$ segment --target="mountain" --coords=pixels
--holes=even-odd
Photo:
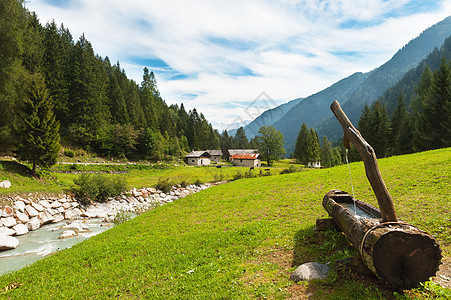
[[[451,16],[427,29],[416,38],[412,40],[395,54],[390,60],[378,68],[372,71],[370,76],[359,86],[349,99],[338,99],[342,105],[343,109],[355,125],[365,104],[371,104],[375,101],[389,88],[402,78],[406,72],[415,67],[428,55],[433,52],[436,47],[440,47],[451,34]],[[331,140],[336,140],[342,136],[342,129],[330,112],[328,119],[323,121],[316,129],[319,136],[325,135]]]
[[[410,69],[414,68],[436,48],[442,45],[451,32],[451,16],[425,30],[416,38],[412,40],[395,54],[390,60],[381,66],[367,73],[356,73],[311,96],[304,99],[295,105],[275,122],[265,125],[271,125],[282,132],[285,138],[287,154],[291,153],[294,149],[295,141],[300,127],[303,122],[317,131],[320,137],[324,135],[330,140],[336,140],[342,136],[342,130],[329,108],[333,100],[338,100],[351,121],[356,123],[365,104],[370,104],[377,100],[384,92],[403,77]],[[250,128],[245,128],[246,134],[250,132]]]
[[[245,132],[248,139],[253,138],[257,134],[260,127],[265,126],[272,125],[285,115],[293,107],[300,103],[304,98],[298,98],[288,102],[271,109],[264,111],[261,115],[251,122],[244,127]],[[236,130],[229,132],[229,135],[235,135]]]
[[[371,73],[356,73],[346,78],[341,80],[322,91],[306,98],[301,102],[295,106],[276,122],[272,125],[283,133],[286,142],[285,147],[288,153],[293,151],[298,132],[303,122],[305,122],[308,127],[317,127],[322,120],[327,117],[330,113],[329,107],[332,101],[336,99],[344,99],[349,98],[354,91],[359,87],[362,82],[366,80]]]
[[[231,123],[227,123],[211,121],[211,125],[212,125],[214,129],[218,130],[220,133],[224,131],[225,130],[227,130],[230,135],[230,132],[236,132],[237,129],[250,123],[253,120],[245,120],[243,121],[239,121]]]

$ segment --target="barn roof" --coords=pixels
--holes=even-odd
[[[259,159],[260,154],[258,153],[249,154],[243,153],[245,154],[241,154],[237,153],[239,154],[234,154],[230,157],[233,159],[245,159],[252,160]]]
[[[258,153],[258,150],[254,149],[228,149],[228,152],[230,156],[233,156],[235,154],[254,154]]]
[[[221,156],[222,155],[222,151],[220,150],[208,150],[207,148],[206,153],[207,151],[210,155],[215,156],[219,156],[217,155]]]
[[[192,158],[207,157],[211,157],[211,155],[206,151],[192,151],[184,157],[188,158]]]

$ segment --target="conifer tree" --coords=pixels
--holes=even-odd
[[[405,153],[406,149],[412,144],[404,137],[400,136],[402,134],[409,134],[405,130],[408,125],[408,121],[405,119],[409,118],[404,102],[404,98],[402,92],[398,95],[398,101],[392,116],[391,119],[391,124],[392,128],[391,133],[391,139],[390,141],[392,154],[396,155]],[[409,144],[400,144],[407,142]],[[401,152],[401,146],[404,149]]]
[[[332,166],[332,157],[333,155],[331,147],[331,143],[328,141],[326,136],[323,136],[321,152],[321,166],[327,168]]]
[[[236,147],[239,149],[247,149],[250,147],[249,142],[247,138],[243,127],[241,126],[237,131],[234,138]]]
[[[308,163],[307,154],[307,138],[309,133],[309,129],[305,123],[304,122],[301,126],[296,142],[295,149],[293,157],[300,163],[305,165]]]
[[[321,146],[320,148],[319,140],[317,134],[313,128],[312,127],[309,131],[307,139],[307,163],[313,163],[317,162],[321,160]]]
[[[28,161],[32,163],[32,174],[36,177],[36,166],[49,167],[55,164],[58,153],[60,149],[59,123],[54,116],[52,109],[52,101],[50,97],[43,78],[39,73],[33,76],[30,92],[25,99],[22,114],[24,122],[17,130],[17,139],[16,152],[20,159]]]

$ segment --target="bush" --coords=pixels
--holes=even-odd
[[[237,180],[243,178],[244,178],[244,177],[243,173],[239,170],[234,174],[233,175],[233,180]]]
[[[74,184],[78,185],[72,188],[76,198],[82,205],[87,205],[90,201],[105,202],[109,197],[113,197],[117,196],[126,191],[127,187],[126,181],[123,176],[110,176],[98,174],[92,174],[82,173],[78,178],[74,180]]]
[[[184,188],[185,188],[189,185],[187,181],[183,180],[180,184],[181,187]]]
[[[68,157],[72,157],[71,158],[75,156],[75,152],[73,150],[69,149],[65,149],[64,151],[64,155]]]
[[[165,193],[169,193],[171,190],[174,184],[168,179],[170,178],[166,178],[162,179],[160,177],[156,185],[155,186],[156,189],[160,190]]]
[[[195,185],[199,186],[203,184],[203,182],[201,180],[197,179],[196,180],[194,183]]]
[[[290,165],[289,168],[286,168],[281,171],[280,174],[287,174],[292,173],[299,172],[299,170],[296,166],[292,165]]]
[[[133,218],[135,215],[134,213],[126,210],[120,210],[115,216],[113,220],[114,225],[118,225],[127,221]]]

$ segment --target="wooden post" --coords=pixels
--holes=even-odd
[[[342,109],[338,101],[336,99],[330,107],[343,129],[344,133],[343,141],[346,148],[350,149],[350,142],[354,145],[362,158],[365,166],[366,175],[371,185],[377,199],[381,213],[383,222],[397,222],[397,217],[392,198],[384,183],[378,166],[376,154],[373,149],[363,138],[360,133],[352,124]]]

